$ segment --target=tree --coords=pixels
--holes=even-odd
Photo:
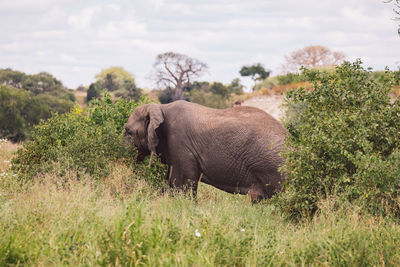
[[[115,96],[117,97],[121,97],[125,99],[131,100],[136,102],[139,101],[142,94],[142,89],[138,88],[134,82],[130,80],[125,80],[122,86],[122,89],[115,91]]]
[[[249,66],[243,66],[240,70],[239,72],[241,76],[251,76],[251,78],[254,82],[254,85],[252,89],[254,91],[256,83],[259,80],[263,80],[270,76],[271,71],[269,70],[265,70],[265,69],[261,63],[257,63]]]
[[[101,92],[100,91],[100,87],[99,89],[98,83],[91,83],[88,90],[87,91],[86,101],[87,103],[91,100],[94,99],[99,98]]]
[[[45,120],[51,117],[55,112],[60,114],[68,112],[73,107],[73,102],[66,100],[47,94],[42,94],[36,95],[32,92],[22,89],[9,86],[0,85],[0,138],[6,138],[16,142],[30,137],[30,133],[34,125],[38,124],[41,120]]]
[[[244,85],[241,84],[239,78],[234,78],[228,86],[228,90],[232,93],[239,95],[243,94],[244,93],[243,88],[244,90]]]
[[[307,46],[307,47],[297,50],[291,53],[290,56],[285,56],[286,62],[282,67],[285,73],[294,72],[298,72],[301,66],[308,68],[322,67],[333,66],[340,64],[344,61],[345,57],[344,53],[330,50],[330,49],[323,46]]]
[[[46,94],[54,96],[61,99],[75,101],[74,94],[68,91],[66,87],[58,80],[52,75],[46,72],[41,72],[37,74],[30,75],[19,71],[14,70],[7,68],[9,69],[0,69],[0,84],[1,84],[15,88],[19,88],[24,90],[29,91],[36,95],[42,94]]]
[[[210,91],[214,94],[219,95],[223,98],[227,98],[230,94],[229,90],[228,90],[227,86],[226,86],[219,82],[215,82],[211,84]]]
[[[184,99],[184,88],[189,86],[191,82],[194,78],[199,77],[204,73],[207,68],[206,64],[198,60],[185,55],[173,52],[168,52],[157,55],[156,60],[153,66],[155,70],[154,78],[156,83],[158,87],[166,89],[170,89],[172,93],[171,100],[173,101],[177,100]]]
[[[92,88],[91,92],[88,91],[88,102],[92,97],[94,98],[99,97],[101,89],[105,89],[110,92],[114,92],[116,97],[123,97],[121,98],[137,101],[139,100],[142,93],[142,90],[136,86],[134,78],[132,74],[127,71],[122,67],[111,67],[103,70],[98,74],[94,77],[97,79],[95,83],[97,88]]]
[[[386,0],[388,1],[384,1],[384,3],[389,3],[393,2],[393,3],[395,7],[394,9],[393,7],[393,10],[397,16],[397,17],[394,18],[394,20],[400,20],[400,0]],[[398,33],[400,36],[400,26],[399,24]]]
[[[103,69],[100,73],[95,76],[97,82],[99,82],[102,88],[106,89],[109,91],[114,91],[122,88],[125,82],[126,81],[130,81],[134,83],[135,83],[135,81],[133,75],[127,71],[122,67],[114,66],[115,67],[110,67],[106,69]]]

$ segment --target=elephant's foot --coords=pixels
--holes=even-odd
[[[264,193],[263,191],[255,186],[251,186],[251,187],[248,192],[249,197],[250,196],[252,203],[258,203],[265,198]]]

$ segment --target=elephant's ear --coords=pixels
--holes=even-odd
[[[148,134],[147,136],[148,140],[148,147],[151,152],[156,153],[156,148],[159,142],[159,138],[156,133],[156,129],[163,123],[164,119],[163,112],[162,114],[161,106],[156,104],[149,104],[148,111],[149,120],[148,125],[148,130],[147,128]]]

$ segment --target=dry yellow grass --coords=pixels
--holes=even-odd
[[[11,164],[11,159],[13,155],[14,152],[18,149],[20,145],[9,141],[4,139],[0,139],[0,171],[1,173],[7,171],[9,168]]]
[[[85,103],[87,93],[86,91],[82,91],[74,90],[74,94],[76,99],[76,103],[82,108],[86,107],[87,106],[86,101]]]
[[[400,85],[399,85],[397,86],[396,86],[392,88],[391,97],[394,99],[400,98]]]

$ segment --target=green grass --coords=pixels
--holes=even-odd
[[[25,186],[15,182],[17,177],[5,170],[6,175],[0,176],[0,265],[57,266],[69,265],[76,266],[140,265],[153,266],[291,266],[314,265],[347,266],[400,265],[400,225],[390,218],[372,217],[353,205],[343,205],[338,208],[334,199],[321,202],[319,212],[310,222],[290,223],[268,202],[252,205],[248,197],[229,194],[205,185],[200,185],[197,201],[176,193],[161,194],[144,181],[135,179],[130,169],[116,164],[110,174],[104,182],[95,182],[85,174],[68,173],[62,180],[55,175],[49,174],[37,178]]]

